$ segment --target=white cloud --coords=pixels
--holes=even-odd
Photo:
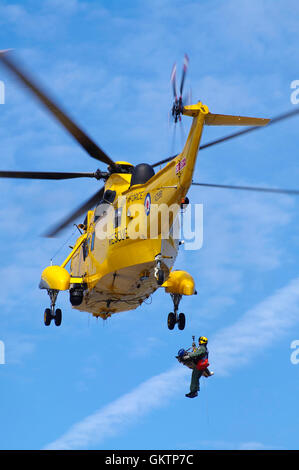
[[[165,405],[170,395],[177,393],[181,388],[183,382],[187,375],[186,370],[175,366],[174,368],[166,372],[151,378],[136,388],[131,392],[123,396],[76,424],[65,434],[61,438],[45,447],[45,449],[72,449],[83,448],[101,441],[116,434],[126,426],[131,424],[144,415],[154,409]]]
[[[292,280],[286,287],[280,289],[255,307],[244,314],[242,318],[233,325],[223,329],[214,336],[210,347],[213,352],[213,364],[215,364],[215,368],[219,374],[228,374],[232,368],[242,366],[250,361],[254,357],[284,334],[299,320],[299,278]]]
[[[242,318],[232,325],[219,331],[210,343],[211,357],[218,375],[228,374],[233,368],[242,366],[249,361],[264,348],[268,347],[295,324],[299,321],[299,278],[293,280],[287,285],[244,314]],[[152,410],[165,405],[170,398],[186,387],[186,381],[191,372],[186,368],[176,366],[168,371],[153,377],[143,383],[132,391],[104,407],[75,425],[60,438],[46,446],[45,449],[81,449],[100,442],[120,432],[127,426],[133,424],[136,420]],[[247,448],[253,443],[246,444]]]
[[[3,339],[5,344],[5,360],[7,365],[22,365],[26,362],[27,356],[32,356],[36,349],[36,344],[37,338],[32,335],[21,334],[11,334],[5,335],[0,339]]]

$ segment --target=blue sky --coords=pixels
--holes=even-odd
[[[64,313],[62,327],[43,327],[43,311],[48,305],[48,295],[38,289],[40,273],[73,232],[71,226],[58,240],[40,238],[42,231],[97,190],[97,181],[37,182],[1,180],[0,184],[1,200],[1,253],[0,339],[5,345],[6,365],[0,365],[0,449],[76,448],[80,449],[298,449],[297,428],[298,365],[291,364],[291,342],[299,338],[298,201],[295,197],[248,193],[214,189],[192,188],[189,197],[204,206],[204,243],[201,251],[180,251],[175,267],[189,270],[196,280],[198,297],[183,298],[181,306],[188,320],[185,331],[167,331],[166,320],[173,303],[162,289],[153,296],[151,304],[113,317],[104,323],[72,309],[65,293],[57,300]],[[193,100],[201,99],[213,112],[269,117],[291,109],[291,81],[298,79],[299,4],[295,1],[263,0],[195,1],[191,0],[111,1],[47,0],[39,5],[34,1],[0,2],[0,49],[12,48],[71,114],[115,161],[155,162],[182,148],[180,132],[173,147],[168,115],[171,104],[170,73],[175,60],[180,64],[186,51],[191,59],[186,86],[192,86]],[[1,168],[12,170],[93,171],[98,167],[1,67],[0,78],[5,84],[5,104],[0,106],[0,128]],[[297,151],[299,117],[199,153],[195,180],[210,183],[259,185],[290,188],[298,187],[299,169]],[[189,346],[193,337],[204,334],[210,338],[210,359],[216,376],[203,382],[199,399],[186,400],[190,373],[174,359],[179,348]],[[231,128],[205,128],[203,142],[231,132]],[[75,237],[75,233],[53,260],[61,263]],[[191,120],[185,117],[184,126],[186,135]]]

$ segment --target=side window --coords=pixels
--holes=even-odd
[[[123,208],[121,207],[116,209],[115,210],[114,227],[115,228],[119,227],[121,224],[121,220],[122,210]]]
[[[93,251],[94,250],[95,236],[95,230],[92,235],[90,246],[90,251]]]

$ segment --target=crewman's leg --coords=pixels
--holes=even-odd
[[[194,369],[193,369],[191,378],[190,391],[191,393],[195,393],[199,391],[200,389],[199,381],[203,371],[197,370],[196,368]]]
[[[205,376],[208,377],[212,376],[213,374],[214,376],[214,372],[210,371],[207,367],[204,372],[205,372]]]

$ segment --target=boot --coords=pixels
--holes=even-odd
[[[198,392],[194,391],[196,392],[191,392],[185,395],[186,397],[190,398],[194,398],[198,396]]]
[[[206,378],[214,375],[214,372],[209,370],[210,369],[205,369],[204,373],[203,374],[205,378],[206,376]]]

